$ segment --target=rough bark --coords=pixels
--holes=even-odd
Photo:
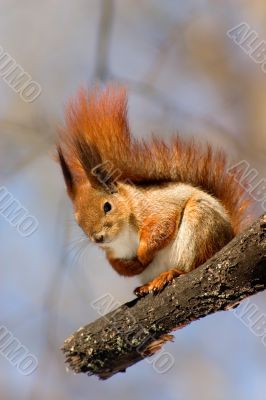
[[[189,274],[177,278],[160,293],[156,295],[151,294],[143,298],[133,300],[80,329],[65,341],[62,350],[65,355],[68,366],[77,373],[84,372],[97,375],[102,379],[106,379],[145,358],[165,340],[160,341],[163,335],[188,324],[193,321],[220,310],[226,310],[238,305],[241,300],[265,289],[266,285],[266,213],[244,232],[235,238],[210,260]],[[99,304],[95,303],[96,308],[106,306],[108,301],[108,296],[98,300]]]

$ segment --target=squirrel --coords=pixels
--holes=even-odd
[[[173,278],[189,272],[201,265],[230,241],[241,229],[246,221],[246,211],[251,202],[245,193],[245,187],[238,182],[238,170],[227,173],[227,160],[223,151],[212,149],[210,145],[198,145],[193,141],[185,141],[177,135],[168,143],[155,136],[148,141],[137,139],[131,136],[127,114],[127,90],[122,86],[110,84],[104,89],[94,88],[89,90],[80,89],[76,98],[70,100],[66,108],[65,121],[59,132],[57,147],[57,157],[62,170],[68,194],[73,204],[76,221],[91,241],[98,244],[105,252],[110,265],[121,275],[128,277],[138,275],[141,285],[135,289],[135,295],[140,296],[161,291]]]

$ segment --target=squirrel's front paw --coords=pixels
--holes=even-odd
[[[134,294],[138,297],[143,297],[150,293],[149,288],[149,284],[145,284],[145,285],[137,287],[134,291]]]
[[[134,290],[134,294],[139,297],[142,297],[150,293],[154,293],[154,294],[159,292],[170,282],[176,277],[181,275],[185,273],[184,272],[178,269],[171,269],[171,270],[164,272],[163,272],[157,277],[148,283],[142,286],[138,287]]]

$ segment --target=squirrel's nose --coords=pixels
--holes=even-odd
[[[93,235],[92,233],[92,236],[93,240],[97,243],[102,243],[104,240],[104,236],[101,234],[94,233]]]

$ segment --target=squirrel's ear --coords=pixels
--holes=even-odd
[[[74,179],[69,167],[64,157],[61,147],[58,144],[57,148],[58,160],[60,164],[63,174],[68,193],[71,199],[72,198],[73,200],[75,190],[74,185]]]
[[[103,161],[99,152],[96,146],[83,140],[79,138],[79,140],[76,140],[76,145],[78,157],[80,163],[92,187],[109,192],[113,193],[117,192],[116,181],[109,160]]]
[[[107,160],[95,166],[91,169],[91,175],[98,186],[112,194],[117,192],[117,179],[120,177],[116,173],[112,167],[112,166],[111,162]]]

